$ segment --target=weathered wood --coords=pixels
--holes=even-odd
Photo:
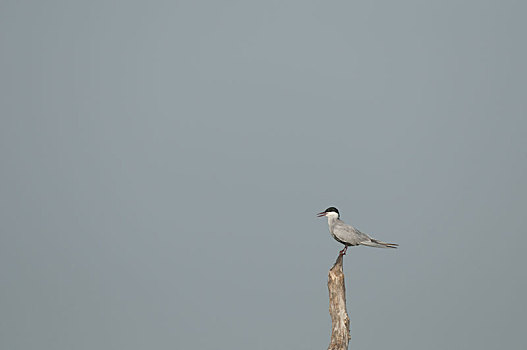
[[[329,301],[329,310],[332,321],[332,331],[331,338],[328,350],[347,350],[350,339],[350,319],[347,313],[346,304],[345,285],[343,269],[343,255],[339,255],[333,267],[329,270],[328,279]]]

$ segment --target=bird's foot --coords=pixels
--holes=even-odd
[[[346,253],[348,246],[344,246],[346,247],[340,251],[339,254],[340,255],[346,255]]]

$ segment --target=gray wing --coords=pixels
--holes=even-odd
[[[354,246],[358,245],[364,242],[370,242],[371,238],[366,234],[363,233],[357,229],[352,226],[346,224],[339,219],[335,224],[333,228],[333,233],[336,240],[344,244]]]
[[[333,234],[335,239],[343,244],[352,246],[361,245],[372,247],[381,248],[397,248],[399,244],[392,243],[388,243],[377,240],[372,238],[368,235],[351,226],[346,224],[339,219],[335,224],[333,228]]]

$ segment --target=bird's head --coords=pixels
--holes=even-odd
[[[318,217],[324,217],[322,216],[338,218],[340,217],[338,209],[334,207],[329,207],[324,211],[320,213],[317,214]]]

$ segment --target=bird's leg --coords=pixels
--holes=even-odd
[[[345,245],[345,249],[344,247],[339,253],[339,255],[345,255],[348,247],[349,246]]]

